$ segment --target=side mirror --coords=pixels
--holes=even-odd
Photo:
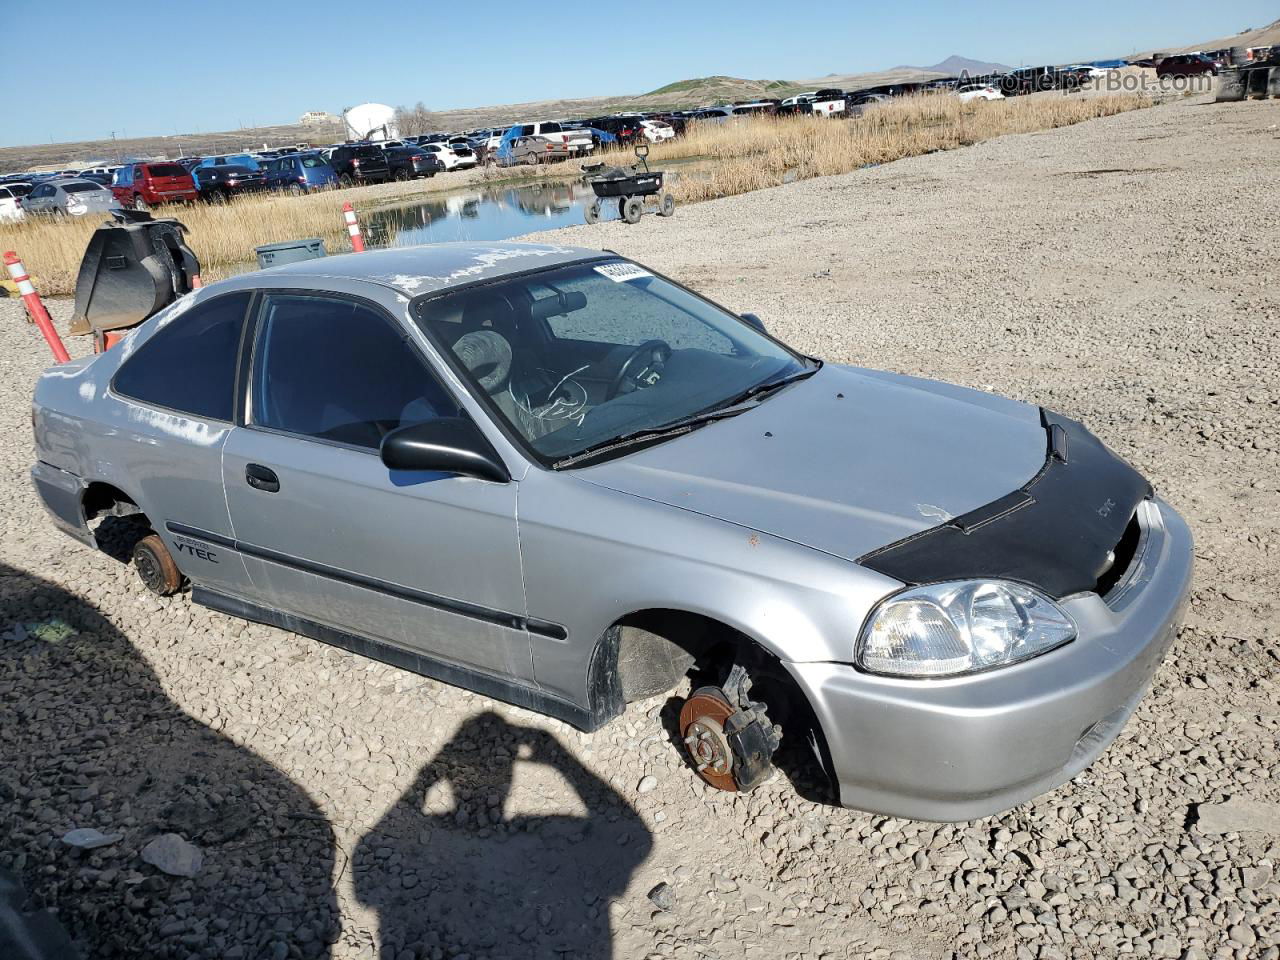
[[[460,418],[442,418],[398,428],[385,435],[380,446],[380,457],[385,466],[393,470],[430,471],[461,475],[498,483],[508,483],[511,475],[490,444],[471,420]]]
[[[763,333],[767,332],[764,324],[760,317],[753,313],[744,313],[740,315],[741,319],[754,328]]]

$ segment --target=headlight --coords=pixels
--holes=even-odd
[[[976,672],[1029,659],[1071,641],[1076,635],[1076,625],[1051,599],[1035,589],[1017,583],[993,580],[942,583],[912,588],[882,601],[872,614],[860,638],[857,661],[862,668],[872,673],[915,678],[943,677]]]

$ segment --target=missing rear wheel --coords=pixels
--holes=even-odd
[[[140,579],[149,590],[159,596],[169,596],[177,592],[182,584],[182,575],[162,539],[153,532],[138,542],[133,551],[132,561]]]

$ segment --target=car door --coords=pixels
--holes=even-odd
[[[181,571],[200,587],[238,596],[251,588],[247,569],[237,552],[229,548],[233,535],[222,486],[223,445],[233,429],[237,374],[240,367],[242,335],[251,296],[243,291],[217,296],[201,295],[194,304],[171,318],[121,363],[110,383],[112,422],[99,439],[98,458],[122,471],[121,485],[135,498],[160,536],[164,538]]]
[[[400,326],[371,303],[338,295],[267,291],[260,298],[247,418],[227,440],[222,477],[237,541],[241,544],[259,602],[267,607],[456,666],[519,682],[532,683],[531,651],[524,623],[524,597],[516,525],[516,486],[445,474],[408,474],[385,467],[377,451],[382,436],[399,426],[460,413],[457,406]]]
[[[24,202],[24,206],[29,213],[39,213],[45,211],[47,202],[45,198],[47,193],[52,191],[47,185],[42,184],[34,188],[27,196]]]

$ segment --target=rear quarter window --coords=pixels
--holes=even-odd
[[[116,374],[112,386],[117,394],[151,406],[161,407],[194,417],[230,422],[233,418],[233,396],[241,333],[250,296],[246,291],[226,295],[190,308],[157,332],[124,363]]]

